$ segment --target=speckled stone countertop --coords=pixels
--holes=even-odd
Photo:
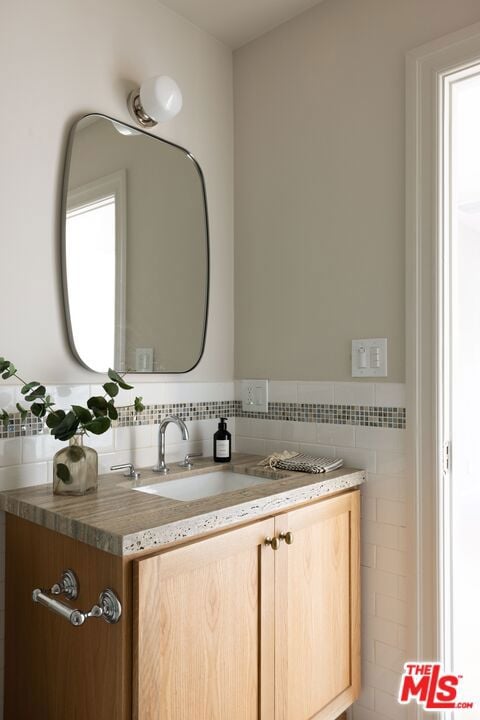
[[[100,475],[98,493],[79,497],[53,495],[51,484],[0,492],[0,509],[118,556],[125,556],[153,551],[159,547],[210,533],[281,512],[323,496],[351,489],[361,484],[365,478],[365,471],[344,468],[320,475],[272,470],[258,466],[259,456],[234,454],[230,464],[215,464],[211,458],[196,458],[194,470],[186,471],[173,464],[167,477],[160,476],[149,469],[141,471],[140,480],[133,482],[124,478],[122,474]],[[192,475],[199,475],[213,470],[231,470],[251,475],[261,475],[266,481],[250,487],[192,501],[180,501],[132,490],[134,488]]]

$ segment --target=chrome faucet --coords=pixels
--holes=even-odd
[[[166,474],[169,470],[165,462],[165,436],[166,430],[169,424],[172,423],[176,424],[182,433],[182,437],[185,441],[189,439],[189,431],[184,421],[176,415],[171,415],[162,420],[159,427],[159,447],[158,462],[152,471]]]

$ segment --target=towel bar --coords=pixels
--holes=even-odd
[[[110,587],[100,593],[97,603],[88,611],[84,612],[59,601],[49,595],[52,594],[56,595],[64,593],[69,599],[75,599],[78,594],[78,581],[72,570],[67,570],[62,573],[62,580],[53,586],[50,590],[34,589],[32,595],[33,602],[38,603],[66,619],[74,626],[81,626],[89,618],[95,618],[102,617],[109,625],[119,622],[122,612],[121,604],[115,592]]]

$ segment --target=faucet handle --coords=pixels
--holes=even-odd
[[[138,480],[140,477],[140,472],[137,471],[132,463],[125,463],[127,464],[122,464],[111,466],[109,470],[113,471],[125,469],[129,471],[124,473],[124,477],[127,477],[134,480]]]
[[[192,458],[198,457],[202,457],[203,453],[199,452],[201,453],[192,453],[186,454],[184,459],[183,461],[178,463],[179,468],[180,467],[185,467],[183,468],[191,469],[194,465],[191,461]]]

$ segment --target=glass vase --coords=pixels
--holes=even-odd
[[[55,454],[53,462],[53,494],[68,495],[83,495],[96,492],[98,483],[98,456],[95,450],[83,445],[83,434],[77,434],[70,439],[68,447],[64,447]]]

